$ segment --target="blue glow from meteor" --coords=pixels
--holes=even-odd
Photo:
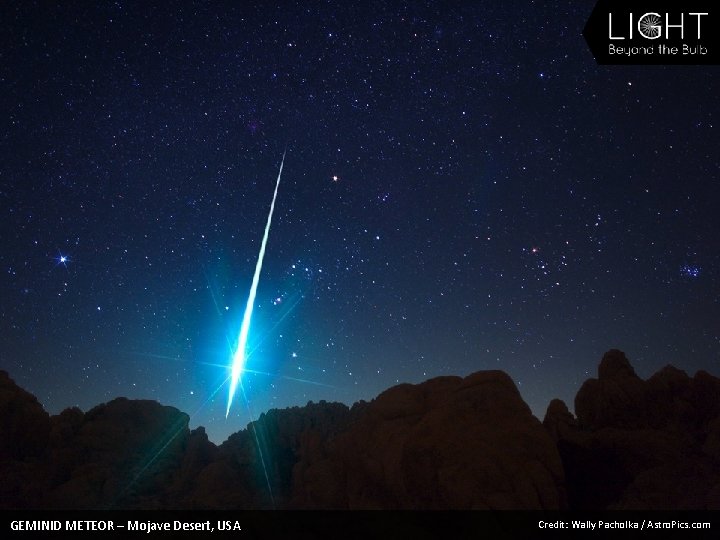
[[[273,214],[285,157],[284,152],[280,167],[266,225],[254,274],[241,326],[236,350],[233,356],[231,372],[229,393],[226,412],[226,418],[228,417],[231,405],[244,368],[247,356],[246,353],[246,347],[249,329],[254,306],[257,289]]]

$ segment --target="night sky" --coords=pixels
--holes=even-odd
[[[620,347],[643,378],[670,362],[692,374],[698,369],[720,372],[720,67],[597,66],[580,33],[595,2],[587,1],[420,2],[61,2],[2,2],[0,14],[0,366],[54,414],[74,404],[85,410],[119,396],[157,400],[185,411],[218,443],[266,409],[322,400],[347,402],[370,399],[394,384],[497,368],[509,373],[537,417],[556,396],[570,404],[583,381],[594,375],[603,351]],[[227,377],[284,149],[288,148],[250,331],[244,399],[237,399],[226,421]]]

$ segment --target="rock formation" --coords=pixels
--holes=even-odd
[[[158,508],[423,509],[693,509],[720,508],[720,380],[702,371],[693,376],[668,366],[646,381],[638,377],[624,354],[614,349],[603,356],[596,379],[585,381],[575,399],[576,418],[561,400],[552,400],[542,424],[533,416],[510,378],[501,371],[478,372],[466,377],[438,377],[417,385],[404,384],[388,389],[370,402],[352,406],[323,402],[267,412],[219,446],[209,441],[203,428],[189,431],[187,414],[151,401],[116,399],[84,413],[75,407],[49,417],[35,398],[0,373],[0,508]]]
[[[565,470],[570,507],[582,509],[612,508],[624,509],[720,509],[720,461],[718,457],[718,427],[720,423],[720,379],[701,371],[691,379],[686,373],[671,366],[665,367],[646,381],[639,379],[622,351],[612,350],[604,355],[598,371],[598,378],[585,381],[575,399],[576,421],[560,400],[554,400],[548,408],[544,424],[556,442]]]
[[[418,385],[400,385],[383,392],[357,416],[353,425],[333,439],[309,442],[300,448],[299,460],[295,466],[292,507],[305,508],[378,509],[502,509],[521,508],[536,509],[565,507],[563,471],[557,451],[550,438],[522,400],[512,380],[502,371],[477,372],[467,377],[440,377]]]

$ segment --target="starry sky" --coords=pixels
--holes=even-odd
[[[75,405],[85,410],[119,396],[157,400],[183,410],[218,443],[264,410],[326,399],[351,404],[399,383],[490,369],[507,371],[539,419],[552,397],[571,402],[583,381],[594,374],[604,350],[623,349],[643,378],[669,363],[689,371],[720,372],[720,115],[717,67],[597,66],[581,35],[594,1],[413,2],[28,2],[2,2],[0,17],[0,366],[54,414]],[[288,148],[250,330],[244,392],[226,421],[228,367],[241,322],[282,155]]]

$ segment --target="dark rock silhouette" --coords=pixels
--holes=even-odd
[[[36,397],[16,385],[4,371],[0,371],[0,431],[3,435],[0,439],[0,460],[35,457],[42,453],[47,444],[50,432],[50,417],[43,409]]]
[[[323,402],[267,412],[219,446],[209,441],[203,428],[189,431],[187,414],[151,401],[116,399],[84,413],[75,407],[51,417],[42,408],[35,397],[18,387],[4,371],[0,377],[0,508],[137,508],[444,509],[636,509],[720,509],[720,379],[701,371],[693,377],[669,365],[645,381],[638,377],[622,351],[612,350],[603,356],[596,379],[585,381],[575,399],[576,418],[561,400],[551,401],[542,424],[533,416],[510,378],[501,371],[480,372],[464,377],[438,377],[417,385],[404,384],[388,389],[373,400],[351,406]]]
[[[686,373],[669,365],[645,381],[638,377],[622,351],[612,350],[604,355],[598,371],[598,379],[590,379],[583,384],[575,399],[576,421],[561,401],[555,400],[549,405],[544,423],[556,443],[564,465],[570,506],[579,509],[613,508],[624,509],[720,509],[720,462],[718,458],[718,428],[720,424],[720,379],[701,371],[691,379]]]
[[[50,455],[48,472],[52,482],[47,488],[43,506],[63,509],[70,503],[73,508],[110,508],[120,504],[124,507],[149,507],[160,505],[162,501],[155,501],[155,494],[172,480],[181,464],[187,447],[189,417],[175,408],[162,406],[153,401],[119,398],[94,408],[83,415],[78,409],[66,410],[53,420],[53,444],[48,448]]]
[[[245,430],[233,434],[216,450],[215,458],[199,471],[194,481],[194,486],[179,500],[172,504],[183,507],[223,509],[230,508],[285,508],[292,496],[293,474],[304,448],[313,441],[323,441],[333,437],[342,429],[347,428],[350,416],[348,407],[338,403],[321,402],[316,404],[311,402],[304,407],[296,407],[280,410],[271,410],[263,414]]]
[[[42,495],[42,484],[43,478],[41,468],[38,464],[45,453],[50,435],[50,418],[34,396],[17,386],[5,371],[0,371],[0,479],[0,507],[7,508],[37,506]]]
[[[332,439],[302,445],[295,471],[292,507],[358,509],[394,508],[461,509],[557,508],[565,506],[562,467],[556,450],[550,438],[522,400],[512,380],[503,371],[478,372],[467,377],[440,377],[418,385],[400,385],[383,392],[358,415],[352,427]]]

